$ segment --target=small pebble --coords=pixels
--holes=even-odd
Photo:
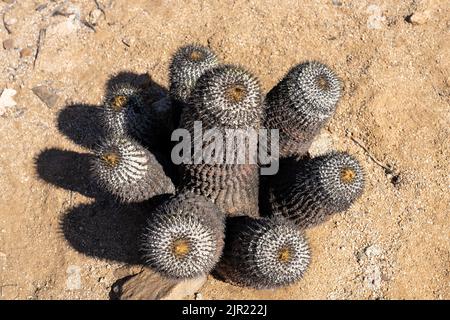
[[[59,98],[57,94],[54,91],[54,90],[44,85],[40,85],[42,86],[37,86],[33,88],[32,89],[33,93],[43,102],[50,108],[53,108],[57,103]]]
[[[95,26],[98,24],[100,19],[103,14],[101,10],[97,9],[95,9],[91,11],[88,18],[88,22]]]
[[[195,294],[195,300],[203,300],[203,296],[202,293],[198,292]]]
[[[46,3],[38,5],[35,9],[36,11],[40,11],[44,10],[47,6],[49,4]]]
[[[377,245],[369,245],[365,250],[365,254],[370,258],[374,258],[380,256],[382,253],[382,249]]]
[[[129,47],[133,46],[135,42],[135,38],[133,37],[125,37],[122,39],[122,43],[123,43],[128,47]]]
[[[14,40],[12,39],[7,39],[3,41],[3,46],[5,50],[10,50],[14,48]]]
[[[81,14],[81,11],[79,7],[71,3],[72,2],[65,1],[59,6],[55,9],[53,15],[60,15],[68,17],[72,15],[76,15],[78,19],[79,18]]]
[[[11,4],[15,2],[15,0],[4,0],[2,1],[8,4]]]
[[[1,116],[6,112],[7,108],[10,108],[15,106],[18,104],[14,101],[13,97],[16,95],[17,91],[13,89],[5,88],[7,89],[4,89],[0,96],[0,116]]]
[[[422,25],[426,23],[430,18],[431,15],[429,11],[425,11],[423,12],[417,12],[412,14],[406,18],[406,21],[414,25]]]
[[[11,26],[17,23],[17,19],[15,18],[5,18],[4,21],[5,24],[9,26]]]
[[[33,53],[33,51],[29,48],[25,48],[20,51],[20,57],[23,58],[30,57]]]

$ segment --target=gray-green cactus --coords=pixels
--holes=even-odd
[[[188,193],[180,193],[161,205],[153,212],[148,220],[142,241],[142,247],[143,256],[147,264],[156,271],[167,277],[177,279],[186,279],[196,277],[210,272],[219,260],[222,253],[224,239],[224,216],[215,205],[204,197]]]

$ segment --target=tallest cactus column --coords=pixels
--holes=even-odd
[[[184,110],[179,126],[186,129],[194,136],[194,122],[200,120],[203,130],[214,129],[225,138],[227,129],[236,130],[259,129],[262,121],[262,99],[259,84],[255,77],[240,67],[226,65],[209,70],[198,80],[189,100],[189,107]],[[242,152],[246,154],[250,147],[248,140],[243,143],[236,143],[230,148],[225,148],[223,155],[216,163],[186,164],[182,166],[182,185],[184,189],[192,190],[207,197],[216,203],[220,209],[229,215],[237,215],[246,214],[252,216],[258,216],[258,193],[259,179],[258,164],[250,162],[250,157],[246,158],[245,163],[228,163],[224,153],[236,155]],[[200,143],[203,149],[205,141],[198,141],[194,139],[194,143]]]

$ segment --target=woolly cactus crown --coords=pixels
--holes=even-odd
[[[170,95],[176,100],[186,103],[199,77],[206,71],[218,65],[219,62],[217,57],[213,51],[207,47],[195,44],[180,47],[173,56],[169,67],[170,87]]]
[[[323,193],[322,198],[329,202],[331,207],[337,212],[345,210],[361,195],[364,189],[364,173],[358,161],[352,156],[345,152],[334,152],[315,158],[305,164],[305,168],[298,173],[296,177],[296,182],[299,186],[305,183],[305,176],[309,175],[316,180],[309,182],[315,184]]]
[[[177,195],[166,203],[157,208],[148,221],[142,244],[142,250],[147,263],[158,272],[170,278],[192,278],[210,272],[220,258],[223,246],[224,228],[223,215],[214,204],[201,196],[186,193]]]
[[[329,67],[319,62],[313,61],[299,64],[291,69],[283,79],[268,95],[267,101],[275,107],[278,105],[291,108],[295,112],[289,115],[301,118],[305,117],[311,121],[318,119],[315,121],[323,121],[328,119],[334,112],[341,93],[341,86],[340,81],[333,71]]]
[[[284,171],[279,178],[271,187],[270,196],[272,215],[281,215],[292,220],[301,228],[311,227],[326,221],[333,214],[347,210],[361,195],[364,189],[364,172],[358,161],[348,153],[342,152],[333,152],[325,155],[291,164],[294,168],[294,176],[291,169]]]
[[[120,135],[110,137],[99,144],[95,151],[96,156],[91,163],[91,171],[94,178],[101,187],[118,198],[121,202],[138,202],[146,200],[153,196],[159,194],[174,192],[174,187],[170,179],[166,176],[162,167],[157,160],[154,155],[135,141],[127,136]]]
[[[262,116],[262,99],[260,87],[257,79],[243,68],[231,65],[223,65],[205,72],[198,80],[190,100],[190,104],[193,109],[197,118],[204,121],[204,126],[210,127],[214,126],[232,128],[238,128],[259,127]]]
[[[138,181],[146,175],[149,163],[149,152],[132,139],[124,136],[117,136],[101,142],[95,151],[97,158],[92,164],[92,168],[94,172],[98,173],[98,179],[112,181],[118,184],[124,183],[128,183],[131,181]]]
[[[282,218],[266,218],[256,219],[234,218],[227,227],[227,235],[232,237],[226,245],[223,258],[224,264],[223,270],[224,276],[233,282],[260,289],[267,288],[274,288],[291,284],[300,279],[308,267],[310,260],[309,246],[302,233],[289,221]]]
[[[147,143],[149,138],[149,132],[151,128],[151,117],[150,110],[145,101],[143,91],[139,88],[127,83],[121,83],[113,87],[106,95],[104,101],[104,109],[101,118],[102,123],[108,134],[112,136],[117,135],[128,135],[142,143]]]

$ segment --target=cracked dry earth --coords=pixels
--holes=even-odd
[[[346,213],[336,215],[328,222],[307,232],[313,254],[311,266],[303,279],[291,287],[270,291],[259,291],[232,286],[210,276],[200,292],[204,299],[450,299],[449,141],[450,51],[450,14],[447,1],[345,1],[314,1],[304,5],[299,1],[194,1],[104,0],[92,1],[0,0],[0,93],[6,88],[16,90],[16,95],[4,94],[0,117],[0,299],[108,299],[112,285],[127,267],[137,266],[136,235],[145,216],[132,207],[116,207],[98,197],[87,180],[88,134],[84,126],[95,119],[94,106],[100,104],[108,78],[126,69],[133,81],[150,87],[154,101],[164,95],[168,79],[167,69],[171,54],[182,44],[197,42],[211,46],[225,62],[242,64],[258,76],[266,93],[294,63],[309,59],[317,59],[330,65],[342,78],[344,85],[343,96],[336,114],[323,131],[313,151],[322,152],[331,148],[348,151],[359,159],[367,172],[367,188],[360,200]]]

